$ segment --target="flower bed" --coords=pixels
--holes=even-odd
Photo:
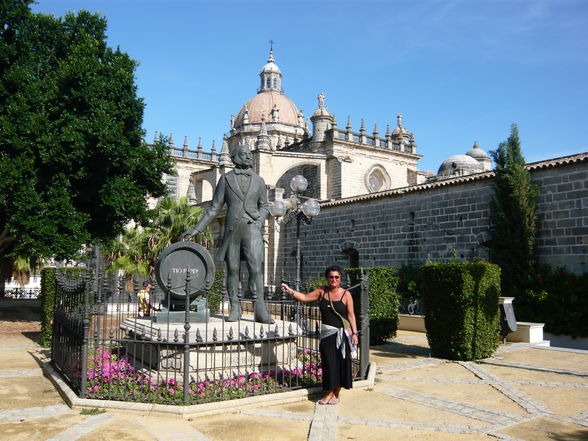
[[[89,353],[87,372],[87,398],[119,399],[143,402],[183,404],[184,387],[183,383],[172,378],[161,381],[155,381],[149,376],[137,370],[128,357],[119,355],[107,349],[99,349]],[[218,379],[200,382],[190,381],[188,395],[191,404],[240,398],[253,395],[271,393],[316,385],[322,381],[322,370],[319,353],[307,349],[299,351],[298,358],[302,367],[289,370],[254,372],[247,375],[237,375],[229,379]]]

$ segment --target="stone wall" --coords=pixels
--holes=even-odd
[[[429,261],[487,259],[488,255],[483,245],[489,238],[489,203],[493,194],[492,184],[493,172],[479,174],[336,201],[324,203],[320,214],[311,225],[301,227],[301,240],[304,273],[303,278],[313,276],[329,264],[349,265],[349,249],[358,250],[360,266],[399,266],[404,263],[420,264]],[[533,181],[539,185],[538,255],[541,262],[556,266],[565,266],[576,273],[588,271],[588,154],[574,156],[574,160],[553,160],[529,165]],[[288,225],[282,237],[283,248],[278,252],[277,267],[293,268],[295,264],[292,255],[295,245],[295,225]]]
[[[577,273],[588,271],[588,162],[565,165],[556,168],[538,167],[532,171],[533,180],[539,187],[538,205],[539,217],[538,254],[540,262],[547,263],[554,266],[564,266]]]

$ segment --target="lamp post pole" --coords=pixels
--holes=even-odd
[[[312,223],[312,219],[320,213],[320,204],[316,199],[308,198],[303,204],[300,199],[304,198],[301,194],[307,189],[308,181],[301,175],[297,175],[290,181],[290,186],[292,190],[292,196],[287,200],[281,199],[273,201],[270,205],[270,213],[276,217],[284,217],[280,224],[284,225],[296,219],[296,272],[295,289],[299,292],[301,283],[301,251],[300,228],[302,223],[309,225]]]
[[[301,216],[302,212],[299,212],[296,217],[297,218],[296,223],[296,281],[295,286],[297,291],[301,290],[300,289],[301,277],[301,249],[300,234]]]

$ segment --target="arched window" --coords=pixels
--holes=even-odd
[[[347,256],[349,260],[349,267],[352,268],[358,268],[360,267],[359,260],[359,253],[356,249],[352,248],[348,248],[344,250],[343,249],[343,254]]]
[[[270,83],[271,85],[270,81],[271,81],[269,77],[267,77],[266,80],[266,88],[270,88],[271,87]]]
[[[277,88],[277,78],[273,78],[273,88]]]

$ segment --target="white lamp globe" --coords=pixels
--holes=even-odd
[[[318,215],[320,211],[320,204],[317,200],[313,199],[309,199],[303,203],[302,208],[303,213],[308,217],[314,217]]]
[[[308,181],[307,180],[304,176],[300,175],[297,175],[292,178],[290,185],[291,189],[296,193],[300,193],[303,192],[307,189],[308,185]]]
[[[279,217],[284,216],[287,210],[286,206],[282,200],[276,200],[269,204],[269,210],[271,215],[275,217]]]

